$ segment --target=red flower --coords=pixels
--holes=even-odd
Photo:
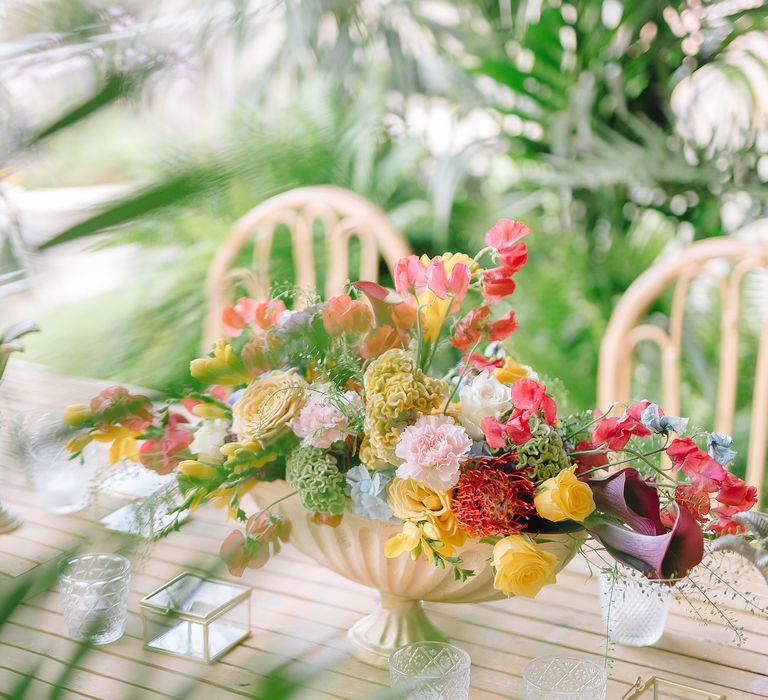
[[[530,417],[535,413],[541,411],[547,424],[551,425],[555,423],[557,407],[555,401],[546,392],[546,386],[542,385],[530,378],[524,378],[515,382],[511,388],[511,400],[514,407],[522,411],[522,415],[526,419]]]
[[[119,424],[132,431],[140,432],[146,429],[152,422],[152,404],[150,399],[145,396],[132,394],[122,386],[111,386],[101,391],[91,400],[90,407],[92,412],[96,418],[96,427],[100,430],[104,431],[114,424]]]
[[[163,437],[149,439],[142,442],[139,452],[139,460],[143,466],[162,475],[169,474],[178,465],[181,460],[179,453],[186,449],[193,440],[192,433],[178,425],[187,423],[187,419],[179,414],[171,413]]]
[[[492,416],[484,418],[480,423],[480,427],[489,446],[493,449],[502,448],[506,446],[506,438],[508,438],[516,445],[520,445],[531,439],[532,435],[528,420],[519,411],[515,411],[509,417],[505,425]]]
[[[526,225],[521,222],[507,219],[500,219],[485,235],[485,244],[498,250],[511,247],[531,232]]]
[[[509,417],[505,426],[505,433],[515,445],[520,445],[526,442],[532,438],[532,434],[528,419],[524,414],[518,411],[514,411]]]
[[[426,289],[427,283],[427,270],[416,255],[410,255],[397,261],[394,266],[393,275],[396,289],[399,293],[404,295],[412,292],[416,294],[420,294]]]
[[[241,297],[233,306],[225,307],[222,312],[221,321],[225,334],[231,337],[238,337],[246,326],[250,324],[255,324],[266,331],[274,326],[280,314],[286,310],[284,302],[278,299],[259,302],[251,298]]]
[[[608,452],[602,451],[592,454],[578,455],[574,457],[574,462],[578,465],[576,472],[577,476],[584,472],[595,468],[606,467],[610,464],[607,453]],[[575,445],[575,452],[590,452],[599,448],[590,440],[582,440]]]
[[[490,333],[489,338],[490,341],[501,341],[505,339],[517,329],[517,323],[515,319],[514,311],[509,311],[507,314],[487,324],[488,329]]]
[[[691,485],[680,485],[675,490],[675,501],[683,508],[689,511],[697,521],[703,523],[710,511],[711,504],[709,494],[698,491]]]
[[[458,321],[455,331],[454,336],[451,341],[452,345],[461,350],[466,350],[479,340],[486,327],[485,322],[491,311],[487,305],[482,305],[471,310]]]
[[[494,458],[477,460],[477,467],[462,474],[456,486],[452,508],[453,514],[460,526],[472,537],[483,537],[495,535],[504,535],[518,532],[525,527],[529,515],[533,510],[532,496],[535,486],[522,470],[507,472],[492,467]]]
[[[749,510],[757,503],[757,488],[754,486],[748,486],[745,481],[736,476],[730,472],[726,472],[725,477],[715,498],[722,506],[714,507],[713,511],[720,516],[729,517],[737,513]]]
[[[722,517],[710,523],[705,530],[714,532],[717,536],[730,535],[737,535],[745,532],[746,528],[740,523],[728,517]]]
[[[643,401],[630,405],[622,417],[605,417],[595,427],[592,437],[592,443],[597,446],[605,444],[610,450],[618,451],[624,448],[632,436],[647,437],[651,435],[650,430],[640,421],[640,414],[651,402]]]
[[[486,357],[478,353],[472,353],[471,356],[464,355],[461,362],[465,363],[469,362],[477,371],[490,370],[503,366],[504,362],[503,358],[494,359]]]
[[[723,467],[704,451],[699,449],[690,438],[673,440],[665,452],[674,462],[674,471],[681,470],[688,476],[695,490],[710,493],[716,491],[727,476]]]
[[[516,287],[516,282],[512,279],[508,270],[502,267],[484,270],[482,274],[482,283],[483,281],[482,295],[489,303],[494,304],[514,292]]]
[[[492,416],[489,416],[482,419],[480,423],[480,427],[489,446],[493,449],[497,449],[505,447],[506,443],[506,437],[505,426]]]
[[[517,272],[526,264],[528,256],[528,251],[527,246],[521,242],[507,248],[499,249],[498,254],[501,268],[507,271],[508,275],[513,275]]]
[[[323,311],[323,322],[326,332],[332,335],[364,333],[370,329],[373,321],[370,308],[363,300],[353,300],[349,295],[343,294],[329,299]]]

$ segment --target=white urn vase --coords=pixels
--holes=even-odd
[[[501,599],[505,595],[493,588],[493,571],[491,565],[492,545],[471,541],[459,550],[465,568],[474,570],[475,575],[462,582],[454,580],[452,568],[439,568],[422,559],[414,561],[407,555],[388,560],[383,553],[384,543],[402,528],[397,524],[371,520],[347,511],[338,527],[313,523],[309,512],[303,507],[298,497],[291,497],[272,508],[292,523],[291,544],[321,565],[348,579],[377,590],[379,594],[379,603],[372,613],[357,621],[348,632],[348,645],[353,656],[366,663],[386,668],[389,654],[395,649],[411,642],[429,640],[443,641],[447,638],[430,622],[421,605],[422,601],[445,603],[476,603]],[[558,556],[557,572],[561,570],[573,557],[586,536],[583,532],[564,534],[547,534],[536,537],[538,546]],[[262,507],[291,492],[291,487],[284,481],[259,484],[252,492],[258,506]]]

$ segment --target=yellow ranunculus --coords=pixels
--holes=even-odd
[[[196,460],[184,460],[179,463],[178,468],[180,473],[188,477],[198,479],[209,479],[217,476],[218,472],[216,468],[210,465],[205,464]]]
[[[213,357],[202,358],[193,360],[190,365],[190,372],[193,378],[208,384],[227,385],[241,384],[249,381],[251,377],[246,370],[241,359],[226,340],[220,339],[215,344],[213,350]]]
[[[257,442],[263,445],[271,442],[290,431],[289,424],[301,407],[305,397],[306,383],[300,376],[293,371],[274,370],[252,381],[232,407],[233,417],[233,430],[241,442]]]
[[[452,499],[451,492],[436,492],[424,483],[409,479],[394,478],[388,486],[388,501],[396,517],[414,523],[425,522],[432,528],[428,535],[432,539],[442,541],[447,548],[460,547],[466,540],[466,533],[459,526],[452,513]]]
[[[65,424],[72,427],[79,427],[85,424],[93,417],[93,413],[90,407],[84,404],[75,404],[66,407],[62,419]]]
[[[118,425],[109,427],[106,431],[97,431],[90,434],[92,439],[99,442],[112,442],[108,455],[110,464],[114,464],[119,461],[125,459],[131,461],[138,462],[139,458],[139,444],[136,438],[141,434],[137,431],[133,431]]]
[[[515,595],[534,598],[543,586],[556,583],[555,568],[558,560],[556,556],[541,549],[522,535],[516,534],[505,537],[495,544],[493,551],[493,566],[495,570],[494,587],[508,596]]]
[[[595,502],[589,485],[577,478],[575,474],[575,466],[561,471],[558,475],[543,482],[534,498],[534,503],[536,510],[541,517],[554,522],[558,522],[566,520],[583,521],[595,510]]]
[[[507,384],[511,384],[518,380],[529,376],[529,372],[525,367],[509,357],[505,357],[503,367],[496,368],[493,373],[496,379],[501,382]]]

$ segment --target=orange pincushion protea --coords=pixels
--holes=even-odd
[[[452,511],[456,520],[471,537],[484,537],[494,535],[506,535],[521,531],[527,524],[528,515],[534,511],[533,500],[534,485],[523,470],[504,470],[502,464],[494,464],[503,460],[488,458],[474,461],[476,467],[462,474],[455,488]]]

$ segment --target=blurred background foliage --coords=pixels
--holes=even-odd
[[[478,249],[484,231],[499,217],[520,218],[536,231],[513,303],[522,327],[509,341],[509,352],[547,375],[560,377],[574,409],[594,404],[598,344],[617,297],[655,260],[695,239],[718,235],[763,236],[768,172],[766,11],[762,2],[683,0],[655,3],[638,0],[524,1],[310,0],[206,2],[187,0],[100,2],[54,0],[38,3],[10,2],[2,29],[8,49],[0,61],[0,75],[16,77],[32,69],[53,74],[76,61],[78,90],[57,89],[45,114],[32,113],[8,85],[2,91],[5,165],[25,187],[118,183],[133,187],[90,218],[63,231],[50,244],[78,242],[141,251],[138,271],[108,293],[58,307],[38,320],[46,332],[30,342],[30,357],[71,373],[112,378],[171,392],[187,381],[186,362],[198,353],[203,312],[202,282],[213,252],[238,216],[273,194],[306,184],[333,183],[357,191],[382,207],[417,252]],[[684,405],[703,424],[714,401],[718,338],[716,294],[702,282],[692,294],[684,373]],[[764,279],[747,284],[739,412],[748,412],[757,333],[754,321],[767,298]],[[640,348],[645,361],[636,376],[638,392],[655,396],[654,353]],[[277,276],[290,265],[286,247],[274,262]],[[662,324],[665,299],[651,313]]]

